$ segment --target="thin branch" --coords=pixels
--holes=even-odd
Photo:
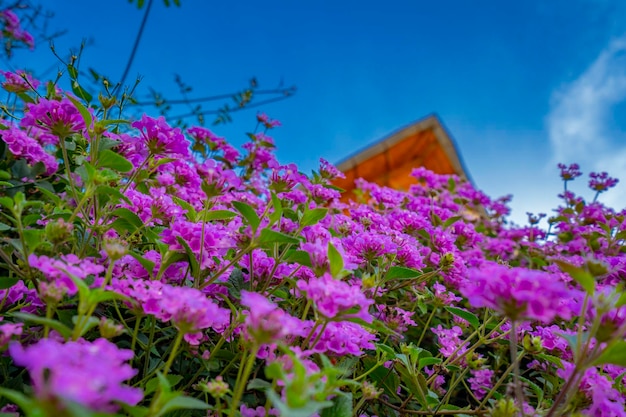
[[[229,94],[223,94],[217,95],[198,98],[188,99],[166,100],[166,104],[173,104],[171,105],[181,104],[203,102],[214,101],[226,99],[230,98],[234,95],[231,93]],[[276,94],[293,95],[296,90],[296,86],[291,86],[293,87],[279,89],[267,90],[253,90],[254,95],[265,95]],[[145,101],[141,102],[136,102],[135,105],[144,106],[155,105],[154,101]]]
[[[202,116],[215,114],[226,113],[232,113],[244,110],[261,106],[265,104],[281,101],[287,98],[291,97],[291,95],[286,95],[274,98],[247,105],[246,106],[233,108],[226,111],[222,109],[214,110],[210,110],[199,112],[193,113],[189,113],[173,117],[170,119],[183,119],[189,117],[202,115]]]
[[[142,37],[143,33],[153,1],[154,0],[149,0],[148,4],[135,41],[133,48],[120,82],[117,84],[112,93],[115,94],[119,88],[123,87],[135,57],[140,41]]]

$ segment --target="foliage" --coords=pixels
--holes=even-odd
[[[0,314],[0,412],[36,416],[356,416],[451,415],[532,416],[625,416],[625,408],[626,262],[626,212],[607,208],[596,199],[617,182],[604,173],[592,174],[590,186],[596,195],[590,203],[564,189],[561,205],[542,230],[539,216],[531,215],[528,227],[508,226],[506,199],[493,200],[455,176],[440,176],[419,167],[412,172],[417,182],[406,193],[358,180],[361,201],[344,202],[332,181],[343,174],[326,161],[309,176],[275,160],[270,132],[279,124],[262,113],[241,151],[203,127],[174,128],[162,117],[127,118],[115,95],[88,95],[68,66],[73,91],[63,91],[52,82],[43,83],[22,72],[5,74],[7,118],[0,122]],[[580,175],[577,165],[560,166],[565,185]]]

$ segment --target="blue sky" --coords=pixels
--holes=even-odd
[[[298,87],[295,97],[260,108],[284,125],[274,132],[280,162],[297,162],[306,173],[316,166],[320,156],[335,162],[397,129],[436,111],[454,139],[475,185],[493,197],[513,193],[514,221],[523,222],[526,211],[549,212],[562,188],[555,163],[579,162],[583,171],[604,170],[623,179],[620,185],[600,198],[618,208],[626,207],[626,2],[618,0],[486,1],[287,1],[258,1],[218,2],[181,0],[183,6],[166,8],[161,0],[155,0],[130,76],[143,75],[142,88],[153,87],[176,99],[175,73],[193,88],[192,97],[240,91],[254,75],[262,88],[274,88],[281,82]],[[121,0],[101,1],[44,0],[41,4],[55,13],[49,28],[69,30],[54,43],[62,54],[85,38],[93,40],[83,54],[81,68],[94,67],[114,80],[120,78],[145,10]],[[213,129],[238,145],[245,141],[245,132],[254,129],[256,109],[234,114],[234,123]],[[46,45],[39,45],[36,53],[19,54],[13,62],[37,70],[58,67]],[[572,188],[591,198],[583,178]]]

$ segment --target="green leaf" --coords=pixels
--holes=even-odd
[[[44,236],[45,232],[44,229],[27,229],[23,231],[24,239],[27,245],[30,252],[34,252],[44,241]]]
[[[308,226],[316,224],[320,221],[327,215],[328,209],[326,208],[313,208],[315,209],[305,211],[300,222],[301,227]]]
[[[169,395],[177,394],[177,395],[165,403],[159,411],[158,416],[166,415],[165,414],[175,410],[186,409],[194,409],[205,410],[210,408],[210,405],[205,402],[195,398],[182,395],[178,393],[172,393]]]
[[[294,250],[289,252],[287,257],[285,258],[285,262],[290,263],[297,263],[304,266],[311,267],[312,265],[311,259],[309,253],[305,251],[301,250]]]
[[[328,256],[330,267],[330,272],[333,277],[338,277],[344,267],[344,263],[343,259],[341,255],[335,247],[329,241],[328,246]]]
[[[558,357],[552,355],[541,353],[533,355],[540,359],[545,360],[552,363],[556,365],[560,368],[562,369],[563,367],[562,360]]]
[[[234,212],[227,210],[211,210],[206,213],[203,214],[203,216],[204,220],[208,221],[213,220],[223,220],[230,219],[238,215]]]
[[[389,359],[392,359],[396,357],[396,352],[390,347],[384,344],[378,343],[376,343],[376,349],[384,353]]]
[[[453,307],[445,307],[446,310],[452,314],[461,318],[469,322],[470,325],[476,330],[480,325],[480,321],[477,316],[472,313],[459,308]]]
[[[85,126],[89,129],[91,126],[93,119],[92,115],[89,111],[80,101],[68,94],[66,94],[66,96],[74,105],[77,109],[81,115],[85,123]],[[86,100],[89,101],[91,100]]]
[[[261,230],[260,235],[258,242],[261,243],[284,243],[297,244],[301,242],[298,239],[292,236],[279,232],[266,228]]]
[[[260,224],[260,219],[253,207],[245,203],[237,201],[233,201],[232,204],[235,208],[246,220],[251,227],[253,233],[255,233],[257,229]]]
[[[438,364],[442,362],[442,358],[430,357],[423,357],[425,358],[420,358],[418,362],[418,370],[420,370],[426,366],[428,366]]]
[[[20,281],[20,279],[16,277],[0,277],[0,290],[6,289],[10,288]]]
[[[621,366],[626,368],[626,341],[620,340],[608,345],[601,354],[591,365],[598,366],[608,364],[612,364]]]
[[[137,260],[148,273],[151,277],[152,277],[155,266],[155,262],[149,260],[134,252],[129,252],[128,254]]]
[[[398,280],[412,279],[417,278],[424,274],[422,272],[409,268],[398,266],[391,266],[387,272],[384,278],[385,281],[397,279]]]
[[[443,228],[446,229],[450,226],[455,223],[459,220],[462,219],[462,216],[455,216],[448,218],[443,224]]]
[[[561,269],[563,271],[569,274],[588,294],[593,295],[595,291],[596,282],[592,274],[585,270],[581,268],[560,260],[553,260]]]
[[[270,222],[270,226],[275,224],[281,219],[283,212],[282,204],[281,200],[277,197],[275,193],[272,192],[271,195],[272,206],[274,210],[269,217]]]
[[[111,213],[111,215],[118,218],[110,225],[119,233],[124,234],[125,232],[132,233],[138,229],[142,228],[144,225],[143,221],[134,213],[130,210],[126,208],[118,208]]]
[[[92,316],[88,318],[86,323],[85,324],[84,322],[79,335],[81,337],[87,333],[90,330],[99,324],[99,319],[93,316]],[[77,324],[79,316],[76,315],[72,317],[72,322],[75,326]]]
[[[102,184],[97,186],[95,193],[98,195],[107,197],[109,201],[115,202],[123,201],[130,205],[132,205],[131,201],[124,195],[123,195],[119,189],[106,185]],[[116,200],[112,200],[111,198],[112,197]]]
[[[257,378],[250,380],[246,388],[248,390],[260,390],[271,389],[272,385],[270,382]]]
[[[121,172],[130,172],[133,168],[133,164],[123,156],[109,149],[106,149],[99,152],[97,161],[99,166],[105,168],[109,168]]]
[[[191,273],[194,278],[198,277],[198,273],[200,268],[198,261],[195,255],[189,245],[181,236],[177,236],[177,240],[180,245],[184,248],[188,258],[191,270]]]
[[[144,397],[151,393],[156,391],[161,381],[159,377],[155,377],[146,382],[146,387],[144,393]],[[169,388],[176,386],[183,378],[182,376],[178,375],[171,374],[166,376],[167,383]]]
[[[10,315],[19,319],[26,322],[31,322],[40,325],[47,325],[51,328],[55,330],[60,334],[66,339],[70,338],[72,331],[67,327],[61,323],[55,320],[50,319],[27,313],[19,312],[15,312],[10,314]]]
[[[192,222],[196,222],[198,220],[197,213],[196,209],[190,204],[186,201],[178,197],[174,196],[171,197],[173,201],[187,212],[186,215],[187,219]]]
[[[0,397],[3,397],[7,399],[11,402],[19,406],[21,410],[26,412],[28,417],[33,416],[45,416],[45,414],[39,405],[32,399],[24,395],[23,393],[6,388],[0,387]],[[12,413],[11,416],[16,414]]]
[[[353,402],[352,393],[348,392],[341,392],[332,399],[332,406],[327,408],[323,409],[320,415],[322,417],[351,417],[353,413]]]

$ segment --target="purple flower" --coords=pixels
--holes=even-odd
[[[186,287],[176,287],[166,284],[161,289],[161,297],[158,301],[158,306],[160,310],[155,316],[163,321],[171,320],[175,327],[181,332],[188,334],[195,333],[203,329],[211,328],[219,333],[223,333],[230,323],[230,310],[220,307],[212,301],[207,298],[207,296],[197,289]],[[188,340],[191,344],[194,340]]]
[[[564,182],[570,181],[582,175],[582,173],[579,168],[580,168],[578,164],[571,164],[568,166],[559,162],[558,167],[560,170],[560,175]]]
[[[356,317],[370,323],[373,319],[368,310],[369,306],[373,304],[373,300],[368,299],[361,291],[360,285],[346,283],[346,282],[335,279],[327,273],[318,278],[312,278],[307,282],[303,280],[298,281],[297,286],[300,291],[306,294],[307,298],[314,302],[318,312],[327,319]]]
[[[17,70],[16,72],[4,71],[0,70],[0,74],[4,75],[6,80],[2,85],[3,88],[9,92],[18,93],[23,93],[32,89],[37,89],[41,83],[39,81],[33,78],[23,70]]]
[[[142,139],[152,154],[164,157],[178,157],[189,158],[190,154],[189,149],[189,142],[178,128],[173,128],[168,125],[163,115],[157,119],[152,118],[144,114],[141,119],[132,123],[131,126],[140,130]]]
[[[467,350],[467,343],[460,338],[463,332],[461,328],[457,326],[455,326],[450,329],[446,329],[441,325],[439,325],[435,328],[431,328],[431,330],[438,338],[438,343],[440,347],[440,351],[443,356],[447,358],[453,355],[456,357],[463,356]]]
[[[117,403],[136,405],[143,397],[142,390],[122,384],[138,372],[125,362],[133,357],[133,351],[118,349],[116,345],[104,339],[98,339],[93,342],[79,341],[63,343],[52,339],[43,339],[35,344],[25,347],[17,343],[10,344],[9,351],[16,365],[25,367],[29,372],[35,393],[39,399],[53,403],[55,399],[63,399],[77,402],[95,411],[112,412],[118,409]]]
[[[473,392],[475,396],[478,400],[481,400],[492,386],[492,380],[494,375],[494,371],[489,369],[483,369],[479,370],[471,370],[472,377],[469,378],[468,381]]]
[[[276,342],[284,339],[289,336],[305,336],[304,327],[301,320],[291,316],[276,305],[260,294],[243,290],[241,293],[241,304],[249,308],[246,314],[245,324],[248,333],[252,339],[259,343],[264,344]]]
[[[567,306],[567,301],[571,294],[565,284],[554,275],[545,272],[516,267],[514,268],[490,262],[485,264],[479,269],[470,270],[468,279],[460,290],[463,295],[468,298],[471,305],[475,307],[486,307],[497,311],[513,320],[519,320],[523,319],[538,320],[546,323],[551,321],[557,315],[567,319],[573,314]]]
[[[589,176],[590,176],[589,187],[593,190],[599,193],[607,190],[613,187],[617,184],[619,180],[615,178],[609,177],[607,172],[603,172],[599,173],[592,172]]]
[[[0,135],[2,139],[8,146],[9,151],[17,158],[23,158],[31,165],[41,162],[44,166],[46,175],[51,175],[57,171],[58,167],[58,163],[53,155],[47,153],[39,142],[29,136],[25,132],[15,127],[11,126],[6,130],[0,131]]]
[[[50,100],[42,98],[35,104],[30,103],[27,105],[28,110],[20,122],[20,127],[33,129],[41,135],[40,141],[45,144],[54,144],[58,143],[59,138],[64,139],[75,133],[83,132],[86,126],[83,117],[75,106],[69,99],[65,98],[61,100]]]
[[[51,282],[55,282],[59,287],[63,287],[67,289],[67,293],[71,296],[77,293],[78,289],[70,277],[70,275],[83,280],[92,274],[97,277],[104,271],[104,267],[96,264],[88,259],[82,259],[73,254],[63,255],[59,259],[55,259],[44,256],[29,255],[29,260],[30,266],[41,271],[46,279]],[[93,285],[100,285],[97,279]]]
[[[320,353],[342,356],[347,355],[361,356],[364,350],[376,349],[372,341],[376,340],[376,336],[368,331],[358,324],[344,321],[345,322],[328,322],[325,328],[319,327],[313,332],[311,340],[318,340],[311,348],[311,352]],[[307,322],[306,331],[310,331],[313,322]]]

